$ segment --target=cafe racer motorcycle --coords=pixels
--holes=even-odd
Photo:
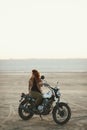
[[[24,120],[28,120],[32,118],[34,114],[39,115],[40,115],[41,118],[42,115],[46,115],[45,116],[51,113],[52,113],[53,120],[58,124],[62,125],[66,123],[70,120],[71,116],[71,110],[68,104],[64,102],[62,102],[60,101],[60,97],[61,95],[60,90],[58,86],[58,84],[58,82],[56,87],[54,87],[50,86],[47,82],[45,82],[43,83],[45,87],[49,88],[50,91],[44,94],[43,95],[43,99],[42,103],[38,106],[36,111],[33,111],[33,109],[31,109],[32,104],[34,104],[35,100],[36,99],[32,98],[29,94],[22,93],[21,96],[21,98],[20,103],[18,109],[19,116]],[[46,78],[43,76],[41,76],[41,79],[43,80]]]

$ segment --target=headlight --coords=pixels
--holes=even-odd
[[[59,98],[61,95],[60,91],[56,91],[58,92],[56,93]]]

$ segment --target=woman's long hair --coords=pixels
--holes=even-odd
[[[34,75],[37,82],[41,81],[40,80],[40,74],[37,70],[33,69],[35,70],[32,70],[32,72]]]

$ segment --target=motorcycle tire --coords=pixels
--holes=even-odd
[[[68,104],[61,102],[59,104],[55,106],[52,113],[54,121],[58,124],[62,125],[66,123],[70,120],[71,116],[71,110],[69,106],[68,105]],[[63,107],[66,108],[67,112],[67,117],[62,121],[59,119],[57,119],[57,112],[59,116],[59,117],[63,118],[64,114],[65,114],[64,111]],[[61,109],[61,112],[59,114],[59,110]]]
[[[33,114],[34,113],[29,112],[31,113],[27,112],[24,112],[25,110],[24,111],[23,106],[27,104],[27,101],[25,100],[21,102],[18,109],[19,116],[24,120],[28,120],[32,118]],[[23,114],[25,113],[25,115]],[[26,114],[27,114],[27,115],[26,116]]]

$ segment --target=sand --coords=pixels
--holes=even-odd
[[[21,93],[23,92],[27,93],[28,91],[28,82],[30,74],[31,73],[7,73],[3,72],[5,73],[0,73],[0,130],[49,130],[73,130],[87,130],[87,73],[41,73],[45,75],[47,81],[53,86],[55,86],[57,81],[59,81],[59,83],[61,94],[61,101],[67,102],[71,108],[72,112],[72,115],[70,121],[66,124],[62,126],[59,125],[54,122],[52,117],[51,113],[47,116],[43,116],[43,120],[37,115],[33,116],[32,120],[24,121],[19,117],[18,112],[18,108],[20,96]]]

